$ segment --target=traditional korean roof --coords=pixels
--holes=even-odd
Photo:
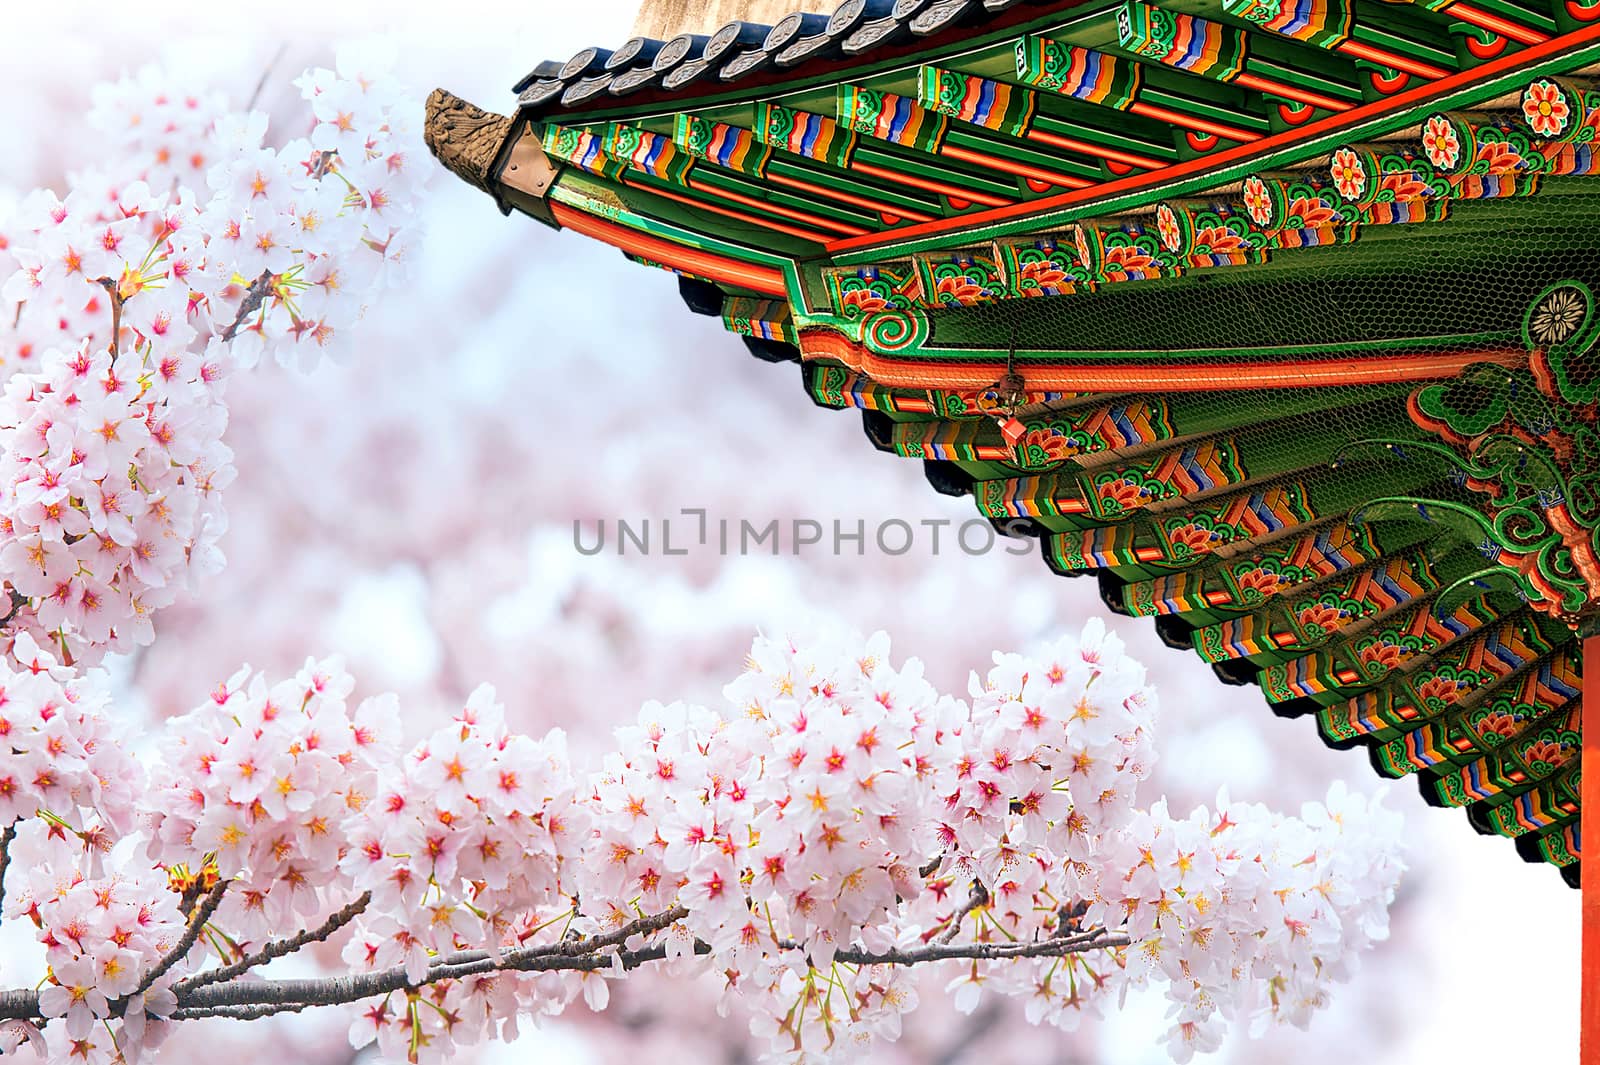
[[[1600,181],[1590,181],[1600,120],[1600,7],[1575,0],[1084,0],[849,0],[834,13],[581,52],[522,78],[514,116],[490,115],[440,92],[430,102],[430,143],[447,164],[509,208],[618,246],[634,260],[676,271],[691,308],[720,316],[763,359],[800,361],[806,390],[819,405],[859,410],[873,446],[920,462],[935,490],[965,496],[1005,533],[1035,537],[1051,572],[1094,579],[1109,610],[1151,618],[1166,642],[1201,655],[1225,683],[1257,686],[1275,714],[1306,717],[1332,746],[1363,746],[1381,775],[1414,777],[1425,795],[1577,882],[1582,639],[1600,627],[1600,311]]]

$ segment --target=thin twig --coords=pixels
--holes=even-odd
[[[848,964],[865,965],[882,964],[904,966],[947,960],[996,960],[1022,958],[1056,957],[1096,950],[1128,946],[1132,942],[1126,935],[1112,935],[1100,928],[1084,936],[1017,942],[957,944],[934,944],[908,950],[893,948],[883,951],[840,950],[834,959]]]
[[[965,917],[988,903],[990,897],[986,888],[980,881],[974,880],[971,885],[968,898],[962,909],[951,918],[949,926],[939,937],[938,942],[947,944],[958,934],[964,922]]]
[[[286,51],[288,46],[286,42],[281,44],[262,72],[258,81],[244,109],[246,113],[252,111],[258,102],[273,69],[282,58]]]
[[[303,931],[287,939],[270,942],[258,950],[228,965],[189,977],[174,986],[174,992],[179,993],[226,981],[240,975],[257,966],[292,953],[310,943],[326,940],[363,911],[371,900],[371,892],[364,892],[361,896],[330,916],[324,923],[315,929]]]
[[[143,994],[175,964],[187,954],[197,941],[205,926],[220,905],[227,888],[229,881],[220,879],[190,916],[188,926],[178,942],[144,978],[134,994]]]
[[[235,318],[226,328],[220,338],[225,342],[231,342],[248,317],[258,309],[270,290],[273,275],[270,270],[265,270],[251,283],[241,303]]]

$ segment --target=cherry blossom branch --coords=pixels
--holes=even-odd
[[[988,903],[989,894],[986,888],[980,881],[974,880],[971,885],[968,898],[962,909],[951,917],[949,927],[939,936],[939,942],[947,943],[955,938],[963,924],[966,916]]]
[[[955,944],[934,943],[924,947],[909,949],[893,948],[883,951],[843,950],[836,953],[835,959],[847,964],[906,966],[948,960],[992,960],[1057,957],[1097,950],[1125,947],[1132,943],[1127,935],[1111,933],[1104,929],[1097,929],[1079,936],[1015,942]]]
[[[230,343],[235,337],[247,318],[260,308],[261,304],[270,290],[273,274],[270,269],[263,271],[249,286],[234,319],[221,334],[221,341]]]
[[[314,929],[306,930],[286,939],[270,942],[259,950],[243,957],[231,964],[197,974],[178,983],[173,990],[179,994],[213,984],[228,981],[258,966],[295,952],[307,944],[326,940],[365,910],[371,899],[370,892],[364,892],[350,903],[334,913],[321,925]]]
[[[403,965],[374,972],[324,978],[280,980],[240,980],[243,969],[218,978],[219,969],[173,987],[178,1003],[174,1021],[213,1017],[247,1020],[319,1006],[340,1005],[445,981],[497,972],[599,971],[617,964],[629,971],[667,957],[665,944],[613,951],[635,936],[652,935],[689,915],[683,906],[676,907],[632,922],[604,935],[503,952],[498,959],[487,951],[464,952],[434,961],[422,981],[412,981]],[[1056,957],[1128,946],[1128,936],[1097,929],[1081,935],[1011,943],[930,944],[919,948],[878,950],[847,949],[835,953],[835,962],[859,966],[882,965],[907,966],[953,960],[988,961]],[[0,1019],[40,1019],[38,992],[26,990],[0,991]],[[221,899],[221,893],[213,888],[190,925],[195,934]],[[346,921],[355,917],[357,900],[330,918],[325,927],[349,911]],[[689,952],[698,955],[710,954],[710,945],[696,941]],[[148,976],[141,992],[154,980]]]
[[[604,936],[506,952],[497,961],[486,952],[474,952],[460,961],[436,962],[421,982],[411,982],[403,966],[371,973],[329,978],[239,982],[179,994],[180,1010],[212,1011],[240,1007],[301,1008],[312,1006],[345,1004],[408,988],[494,972],[596,971],[611,967],[615,956],[626,971],[667,957],[664,945],[606,953],[631,937],[660,931],[688,914],[681,906],[663,913],[638,920]],[[1101,929],[1079,936],[1011,943],[932,944],[919,948],[873,951],[850,949],[836,952],[835,961],[850,965],[883,965],[906,966],[951,960],[997,960],[1055,957],[1128,946],[1129,937]],[[692,953],[708,954],[712,948],[697,941]],[[0,999],[0,1016],[6,1015]]]
[[[909,966],[953,962],[957,1005],[968,1010],[985,991],[1030,997],[1030,1018],[1068,1024],[1084,1006],[1077,977],[1087,974],[1096,992],[1137,975],[1120,962],[1137,935],[1152,935],[1185,971],[1168,995],[1206,1022],[1181,1022],[1170,1036],[1187,1046],[1211,1045],[1225,1020],[1208,987],[1260,970],[1297,1002],[1320,996],[1332,963],[1369,943],[1398,878],[1396,825],[1376,804],[1338,792],[1299,822],[1226,798],[1183,819],[1136,807],[1133,786],[1153,755],[1143,675],[1090,629],[1086,650],[1066,642],[1045,661],[1000,655],[976,703],[948,702],[912,668],[896,674],[878,642],[819,653],[789,642],[757,641],[748,671],[726,690],[741,718],[681,705],[648,704],[600,771],[575,773],[561,732],[537,740],[510,732],[487,687],[407,754],[393,697],[347,703],[354,681],[333,663],[310,661],[291,679],[274,683],[243,670],[172,726],[139,822],[155,842],[144,856],[106,874],[40,819],[25,819],[10,850],[31,872],[19,885],[50,962],[40,990],[0,993],[0,1020],[66,1016],[52,1033],[97,1020],[139,1045],[148,1020],[248,1019],[363,1002],[350,1037],[401,1057],[427,1044],[431,1062],[447,1061],[502,1010],[558,1012],[579,996],[601,1010],[612,980],[659,961],[679,972],[740,973],[734,994],[783,1046],[827,1047],[844,1023],[864,1038],[888,1032],[914,1004]],[[116,754],[94,712],[107,698],[24,641],[29,682],[16,684],[14,702],[80,709],[85,750]],[[290,897],[306,883],[319,883],[319,927],[259,905],[228,916],[232,939],[207,972],[171,971],[209,932],[225,893]],[[345,971],[304,979],[261,979],[257,967],[346,929]],[[108,760],[58,775],[81,809],[127,776]],[[281,850],[305,824],[324,827],[284,872]],[[100,958],[127,943],[126,983],[104,979]],[[37,726],[8,742],[43,763],[50,750]],[[149,916],[129,935],[101,915],[129,907]],[[75,871],[71,888],[44,874],[55,862]],[[946,848],[943,861],[926,863],[928,838]],[[1100,779],[1066,767],[1120,766]],[[918,886],[905,872],[922,858],[929,871]],[[231,844],[221,856],[207,847],[220,830]],[[1067,857],[1086,839],[1094,860]],[[961,872],[929,880],[947,862]]]
[[[205,895],[190,917],[187,927],[177,943],[145,976],[134,994],[143,994],[193,948],[204,928],[221,903],[229,882],[220,879],[215,886]]]

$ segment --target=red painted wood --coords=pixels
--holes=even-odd
[[[1581,889],[1582,897],[1580,1062],[1600,1062],[1600,856],[1591,858],[1586,852],[1600,837],[1600,635],[1586,639],[1583,657],[1583,773],[1581,790],[1582,810],[1580,831],[1582,856]]]

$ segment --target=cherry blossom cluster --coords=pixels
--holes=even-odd
[[[506,733],[502,709],[487,686],[478,689],[455,718],[379,776],[375,805],[361,822],[362,834],[352,838],[343,865],[357,889],[372,892],[376,910],[414,915],[408,926],[376,950],[378,967],[402,963],[419,980],[429,956],[466,946],[491,947],[526,930],[519,924],[531,910],[569,910],[573,884],[563,885],[564,866],[587,830],[587,811],[578,807],[579,782],[572,772],[562,733],[554,730],[541,741]]]
[[[603,1009],[609,982],[646,963],[683,978],[713,979],[778,1061],[846,1060],[897,1034],[917,1001],[910,966],[947,964],[958,1009],[973,1010],[987,993],[1023,998],[1029,1020],[1070,1027],[1128,987],[1157,981],[1171,1000],[1170,1046],[1177,1060],[1214,1047],[1232,1022],[1305,1024],[1365,948],[1382,938],[1400,871],[1397,816],[1340,788],[1293,819],[1226,797],[1183,818],[1138,803],[1137,786],[1154,761],[1155,697],[1117,639],[1096,622],[1032,656],[1002,655],[963,701],[935,691],[915,661],[894,667],[886,640],[756,641],[724,709],[649,703],[596,770],[577,772],[557,731],[538,741],[508,732],[492,691],[480,687],[455,717],[401,755],[399,709],[391,697],[350,705],[351,680],[335,662],[314,663],[277,685],[244,669],[166,730],[131,835],[89,821],[127,789],[82,790],[76,822],[52,814],[27,821],[17,839],[31,866],[7,910],[35,920],[52,966],[30,1018],[67,1017],[44,1038],[90,1041],[141,1047],[173,1019],[357,1003],[350,1037],[396,1060],[448,1061],[463,1045],[515,1035],[520,1018],[558,1012],[578,998]],[[319,983],[240,983],[254,968],[321,939],[338,939],[348,976]],[[58,668],[43,655],[21,683],[54,682]],[[172,947],[187,918],[195,937]]]
[[[105,821],[110,832],[125,833],[133,827],[132,812],[145,784],[141,769],[127,752],[125,731],[109,711],[109,698],[102,677],[70,671],[24,633],[16,639],[10,664],[0,659],[0,832],[9,828],[44,811],[62,830],[87,835],[86,810]]]
[[[351,708],[346,701],[354,682],[336,661],[308,662],[294,677],[272,684],[246,667],[214,690],[206,703],[169,723],[161,761],[153,768],[144,821],[150,858],[163,867],[205,868],[231,884],[216,917],[239,944],[260,942],[276,930],[341,904],[350,886],[339,865],[349,855],[346,825],[365,808],[377,790],[378,772],[400,755],[399,718],[392,697],[371,699]]]
[[[127,748],[128,737],[111,712],[104,676],[69,670],[24,633],[14,641],[14,668],[0,663],[0,830],[10,889],[0,916],[29,921],[36,928],[52,978],[38,1000],[41,1018],[62,1018],[67,1051],[81,1057],[107,1038],[95,1025],[109,1014],[109,1000],[125,999],[130,1052],[144,1039],[146,1009],[159,1012],[170,1005],[165,982],[146,987],[144,982],[176,942],[185,925],[163,874],[147,864],[128,873],[106,871],[107,856],[115,842],[133,829],[136,803],[143,798],[144,775]],[[10,1050],[26,1031],[0,1031],[0,1050]],[[0,979],[18,976],[9,965],[0,969]]]
[[[90,121],[107,140],[106,168],[74,175],[65,196],[39,189],[0,222],[0,278],[0,373],[7,381],[0,413],[0,554],[10,597],[9,628],[54,645],[65,661],[91,664],[108,650],[123,651],[151,642],[151,615],[223,562],[217,543],[227,527],[220,494],[235,474],[222,438],[227,420],[222,391],[232,370],[253,365],[265,353],[306,367],[343,345],[347,331],[399,272],[418,229],[413,209],[427,175],[410,117],[418,109],[400,94],[380,57],[348,55],[336,71],[312,70],[296,81],[306,105],[303,136],[269,147],[265,115],[230,112],[220,96],[188,94],[152,70],[97,91]]]
[[[39,994],[39,1016],[46,1021],[60,1017],[59,1035],[52,1034],[52,1060],[136,1060],[142,1048],[157,1046],[167,1029],[163,1021],[177,1006],[170,984],[185,971],[180,947],[187,926],[178,895],[168,889],[168,877],[149,867],[105,871],[96,835],[104,833],[101,825],[76,834],[52,818],[40,817],[24,821],[9,849],[20,867],[3,915],[32,921],[43,948],[50,978]],[[105,1027],[115,1002],[120,1020],[115,1036]]]
[[[152,365],[136,353],[93,349],[87,341],[71,353],[47,352],[37,372],[11,376],[0,404],[0,564],[13,597],[11,629],[56,645],[66,661],[91,660],[104,650],[128,650],[153,638],[151,614],[174,600],[181,585],[221,566],[217,541],[227,524],[220,493],[234,477],[230,450],[220,442],[227,415],[217,396],[225,370],[217,354],[170,353]]]
[[[371,894],[371,902],[342,953],[352,971],[367,972],[401,966],[412,983],[422,984],[435,960],[466,950],[485,950],[495,957],[534,941],[594,930],[595,922],[579,917],[575,858],[590,829],[590,815],[559,729],[540,740],[509,734],[491,688],[477,689],[454,719],[411,750],[400,764],[383,771],[367,815],[349,823],[349,847],[342,864],[356,890]],[[497,1032],[520,1013],[559,1012],[583,981],[589,1002],[604,1007],[604,978],[534,978],[492,973],[437,983],[428,995],[406,995],[403,1005],[386,1000],[373,1004],[351,1026],[352,1043],[359,1047],[375,1040],[390,1059],[414,1056],[420,1046],[447,1061],[453,1048]]]

